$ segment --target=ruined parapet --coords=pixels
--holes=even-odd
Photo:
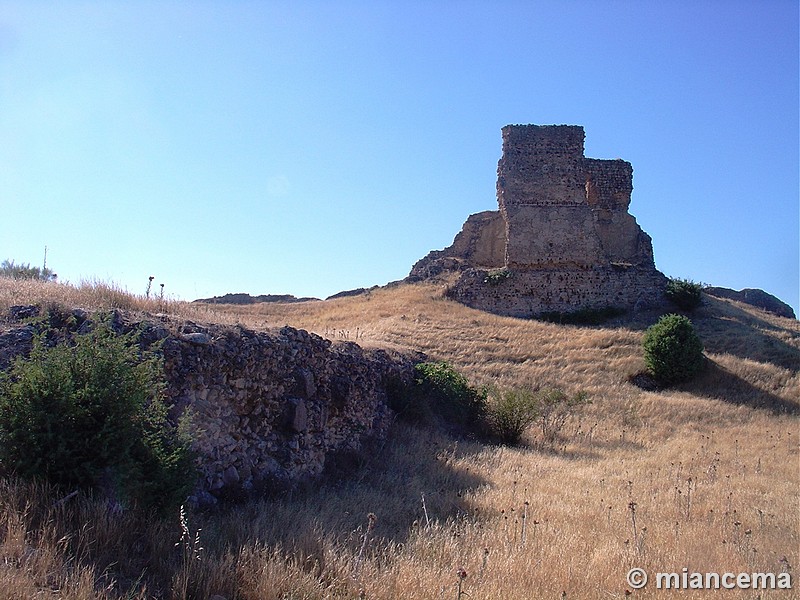
[[[361,452],[371,441],[384,438],[393,419],[387,396],[391,383],[411,380],[415,358],[377,349],[365,349],[352,342],[333,342],[306,331],[288,327],[267,331],[175,320],[168,317],[137,314],[114,310],[110,322],[117,333],[139,332],[138,341],[144,348],[156,344],[163,352],[167,403],[173,423],[183,415],[190,415],[189,424],[200,477],[193,498],[200,503],[212,503],[215,497],[286,488],[319,475],[333,457]],[[29,353],[36,328],[23,319],[38,315],[42,307],[30,306],[0,316],[0,370],[7,368],[14,357]],[[68,337],[86,329],[99,317],[76,308],[58,335]]]
[[[414,264],[407,280],[411,282],[420,281],[433,278],[443,273],[463,270],[474,267],[489,268],[496,268],[504,266],[505,262],[506,241],[505,222],[499,211],[484,211],[469,216],[462,229],[456,236],[452,245],[442,250],[434,250]]]
[[[633,188],[632,181],[633,170],[631,164],[622,160],[603,160],[586,158],[584,162],[586,178],[586,200],[594,215],[596,229],[602,245],[605,256],[610,263],[619,263],[640,265],[654,268],[654,262],[651,238],[638,225],[634,217],[628,212]]]
[[[632,164],[622,160],[588,159],[584,157],[584,132],[581,126],[508,125],[502,129],[503,153],[498,165],[497,198],[506,238],[494,245],[505,249],[503,261],[495,260],[490,264],[480,264],[456,242],[450,248],[431,255],[416,265],[411,274],[424,277],[433,265],[437,273],[447,269],[462,271],[462,276],[449,292],[452,297],[470,306],[507,315],[528,316],[551,311],[567,312],[587,308],[631,308],[655,305],[662,302],[666,278],[655,269],[651,240],[628,211],[632,189]],[[501,267],[507,269],[503,277],[487,277],[487,270]],[[485,235],[472,227],[469,239],[481,239]]]
[[[475,269],[466,270],[447,293],[448,297],[471,307],[502,315],[526,318],[552,312],[569,313],[584,309],[597,310],[612,308],[636,310],[660,305],[664,303],[663,292],[667,279],[655,269],[644,269],[620,265],[616,266],[581,269],[511,269],[502,277],[492,277],[490,271]]]

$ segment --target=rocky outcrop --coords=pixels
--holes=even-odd
[[[393,381],[410,379],[415,358],[385,351],[364,349],[351,342],[335,343],[305,331],[289,327],[268,331],[206,324],[114,311],[111,325],[120,333],[137,330],[143,347],[159,342],[163,355],[171,418],[176,421],[182,414],[189,414],[201,476],[195,499],[210,501],[216,496],[286,486],[320,474],[332,456],[360,451],[368,441],[384,436],[393,417],[387,402],[387,386]],[[28,353],[35,327],[10,314],[0,322],[0,354],[7,368],[11,356]],[[92,316],[80,310],[79,318],[63,318],[64,336],[91,326]]]
[[[503,153],[498,165],[497,194],[499,209],[471,216],[451,247],[433,252],[413,266],[408,281],[416,281],[455,271],[462,273],[448,293],[453,298],[469,306],[505,315],[527,317],[546,312],[568,312],[584,309],[620,308],[631,309],[661,305],[667,280],[655,267],[651,240],[628,212],[633,187],[631,164],[622,160],[600,160],[584,158],[584,130],[578,126],[509,125],[502,129]]]
[[[338,292],[327,297],[326,300],[333,300],[341,298],[352,297],[367,294],[371,291],[378,288],[378,286],[374,286],[370,288],[358,288],[350,290],[346,290]]]
[[[776,297],[760,289],[751,289],[747,288],[740,291],[736,291],[728,288],[720,287],[705,287],[703,291],[712,296],[734,300],[748,304],[782,317],[794,319],[796,318],[793,308]]]
[[[217,304],[230,304],[243,305],[259,303],[292,303],[314,301],[319,301],[319,298],[309,297],[299,297],[289,294],[271,294],[252,296],[246,293],[229,293],[222,296],[216,296],[211,298],[194,300],[194,302],[200,303]]]

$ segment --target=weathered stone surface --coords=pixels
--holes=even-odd
[[[19,320],[36,317],[40,315],[40,307],[35,305],[30,305],[20,306],[18,305],[9,307],[9,314],[12,319]]]
[[[308,422],[308,412],[305,401],[299,399],[291,399],[289,402],[289,426],[290,430],[296,433],[301,433],[306,431]]]
[[[451,247],[431,253],[414,266],[408,280],[415,281],[454,271],[463,273],[449,291],[450,296],[470,306],[501,314],[527,317],[550,311],[568,312],[584,308],[635,308],[662,304],[667,279],[655,269],[651,240],[628,212],[632,189],[632,167],[627,161],[584,158],[584,131],[580,126],[509,125],[502,129],[503,153],[498,165],[497,194],[499,212],[490,211],[471,216]],[[487,269],[504,267],[510,276],[500,278],[488,277]]]
[[[197,332],[195,333],[191,333],[183,335],[183,339],[189,342],[200,345],[205,345],[209,344],[211,340],[210,336],[207,333]]]
[[[409,281],[419,281],[432,278],[442,273],[474,267],[495,268],[505,265],[506,239],[505,222],[499,211],[485,211],[470,216],[464,224],[460,233],[456,236],[452,245],[443,250],[433,251],[414,265],[408,278]]]
[[[0,335],[0,370],[4,370],[10,367],[13,358],[19,355],[27,355],[30,351],[32,347],[33,338],[35,331],[32,326],[26,326],[17,328]]]
[[[240,477],[238,471],[235,466],[231,465],[223,472],[222,476],[222,480],[225,485],[232,486],[240,482]]]
[[[705,287],[704,292],[712,296],[736,300],[742,302],[783,317],[794,319],[796,318],[793,308],[776,297],[762,290],[746,288],[738,291],[722,287]]]
[[[508,316],[530,318],[546,312],[569,312],[578,309],[603,309],[609,307],[625,307],[635,310],[659,304],[662,300],[664,276],[656,271],[633,266],[599,266],[592,268],[545,268],[511,271],[509,277],[494,281],[488,276],[490,272],[478,269],[466,270],[457,283],[447,291],[448,297],[474,308]]]
[[[283,488],[322,472],[328,456],[359,451],[368,440],[384,436],[393,417],[388,405],[387,386],[394,379],[410,381],[414,364],[422,358],[362,348],[351,342],[334,343],[314,334],[289,327],[267,331],[253,331],[246,328],[175,321],[166,316],[137,315],[115,309],[110,319],[119,333],[137,332],[140,345],[146,347],[158,341],[163,354],[170,419],[176,423],[182,415],[189,414],[201,479],[194,496],[199,503],[234,490],[248,491],[272,487]],[[29,353],[35,327],[20,321],[21,316],[37,312],[32,309],[15,311],[7,317],[0,316],[0,367],[7,368],[13,357]],[[57,336],[63,338],[75,334],[79,328],[77,319],[65,319]],[[96,315],[87,315],[81,331],[97,320]]]

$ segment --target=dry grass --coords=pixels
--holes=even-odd
[[[700,378],[673,391],[646,392],[628,383],[628,377],[642,369],[641,332],[654,315],[618,327],[571,327],[499,317],[475,311],[442,299],[441,289],[430,285],[402,286],[326,302],[205,307],[177,302],[158,307],[95,284],[70,289],[36,282],[23,289],[0,280],[0,306],[46,300],[93,308],[113,305],[136,310],[163,310],[183,317],[263,328],[291,324],[335,339],[424,351],[432,358],[451,361],[476,384],[558,386],[568,392],[587,391],[593,403],[568,422],[556,446],[545,452],[531,430],[520,448],[505,448],[452,439],[441,433],[397,424],[389,441],[361,460],[351,477],[327,480],[288,496],[188,517],[191,528],[202,528],[200,559],[187,559],[179,546],[179,523],[152,523],[134,515],[113,515],[97,503],[79,498],[52,513],[53,491],[28,489],[8,481],[2,493],[0,597],[121,598],[131,589],[132,597],[277,599],[370,598],[456,598],[459,567],[468,572],[461,589],[472,599],[575,598],[625,598],[625,574],[632,565],[655,571],[784,571],[800,565],[800,466],[797,411],[800,394],[800,325],[733,302],[711,298],[693,318],[706,345],[709,367]],[[795,591],[741,592],[726,592],[726,597],[791,598]],[[632,595],[654,598],[671,593],[649,587]],[[364,544],[369,512],[377,514],[376,526]],[[705,598],[711,593],[686,589],[681,598]]]

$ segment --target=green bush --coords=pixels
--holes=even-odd
[[[667,284],[666,293],[668,300],[681,310],[687,311],[691,311],[698,307],[702,304],[702,285],[693,281],[676,278],[671,278]]]
[[[49,348],[45,342],[46,332],[36,337],[30,357],[16,359],[9,372],[0,374],[0,466],[26,478],[42,478],[63,486],[99,489],[125,505],[138,505],[144,508],[172,510],[185,499],[195,480],[188,438],[168,422],[167,411],[162,399],[164,389],[161,363],[153,353],[141,353],[131,334],[123,336],[115,334],[107,324],[99,324],[90,333],[75,336],[73,344],[62,342]]]
[[[526,429],[534,423],[540,416],[540,400],[533,391],[525,389],[515,389],[501,390],[492,390],[487,408],[487,422],[490,434],[504,444],[512,445],[518,443]]]
[[[508,268],[503,268],[488,272],[484,279],[484,283],[494,286],[498,285],[508,279],[512,276],[512,272]]]
[[[704,363],[703,346],[690,320],[686,316],[672,314],[662,316],[658,322],[645,331],[643,342],[644,357],[647,368],[656,380],[663,384],[671,384],[687,381],[700,372]]]
[[[414,422],[428,422],[437,417],[452,425],[474,427],[483,419],[486,405],[486,391],[472,386],[468,383],[467,379],[446,362],[426,362],[415,365],[413,384],[407,385],[395,385],[390,394],[390,405],[402,419]]]
[[[511,389],[501,390],[495,389],[491,392],[486,414],[486,419],[490,436],[503,443],[512,445],[518,443],[525,431],[536,422],[540,430],[542,444],[552,444],[562,430],[569,416],[575,412],[576,408],[589,402],[586,394],[582,392],[570,397],[559,389],[548,389],[535,391],[528,389]]]
[[[5,259],[0,265],[0,276],[8,277],[16,280],[27,279],[40,279],[50,281],[55,280],[58,276],[46,267],[41,268],[37,267],[32,267],[28,264],[16,264],[12,259]]]

